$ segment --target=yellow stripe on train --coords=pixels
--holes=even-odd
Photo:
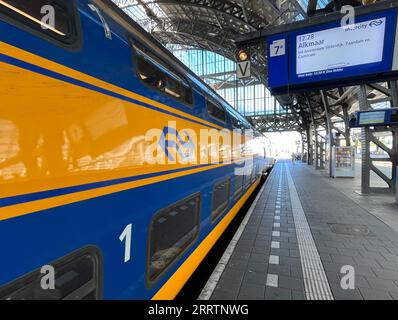
[[[203,124],[222,129],[222,127],[215,124],[181,111],[143,96],[91,76],[60,64],[16,47],[0,41],[0,53],[4,54],[23,61],[40,67],[87,83],[122,95],[159,108],[185,117],[203,123]]]
[[[207,129],[204,125],[182,119],[98,92],[5,63],[0,63],[0,94],[2,98],[2,106],[0,110],[0,123],[2,130],[0,149],[0,194],[5,197],[56,189],[102,181],[184,168],[195,168],[192,164],[171,163],[163,164],[150,164],[143,161],[146,151],[152,142],[145,140],[145,133],[154,128],[162,129],[172,121],[178,124],[178,128],[189,128],[199,136],[202,129]],[[3,43],[0,43],[1,52],[55,71],[65,73],[70,76],[75,76],[99,86],[117,91],[137,98],[135,94],[106,83]],[[197,154],[201,152],[199,143],[195,146]],[[185,114],[183,115],[205,123],[207,122]],[[184,114],[180,111],[167,107],[175,113]],[[159,106],[166,106],[150,101]]]
[[[228,164],[218,164],[212,166],[193,169],[176,173],[172,173],[150,178],[118,184],[110,186],[95,188],[83,191],[42,199],[0,208],[0,221],[25,215],[44,210],[85,200],[114,193],[155,183],[183,176],[197,173],[227,165]]]

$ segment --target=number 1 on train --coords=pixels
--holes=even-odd
[[[125,239],[125,244],[124,263],[125,263],[129,261],[131,257],[131,247],[132,229],[132,224],[128,224],[120,236],[119,239],[122,243]]]

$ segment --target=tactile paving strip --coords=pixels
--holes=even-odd
[[[306,296],[307,300],[334,300],[321,259],[314,240],[296,189],[291,175],[286,163],[285,165],[286,173],[287,177],[293,214],[293,216],[299,248],[300,258],[302,266]]]

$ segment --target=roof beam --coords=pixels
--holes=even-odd
[[[247,12],[246,17],[248,19],[245,19],[245,10],[249,11],[248,10],[237,4],[227,0],[155,0],[156,3],[161,6],[166,5],[187,6],[203,8],[213,11],[216,13],[226,15],[231,18],[245,24],[252,30],[256,30],[260,27],[269,24],[269,23],[259,16],[252,12]]]

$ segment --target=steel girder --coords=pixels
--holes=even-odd
[[[332,90],[323,90],[320,92],[325,113],[325,125],[327,141],[326,160],[329,165],[329,171],[330,177],[332,172],[332,163],[330,159],[332,152],[334,146],[341,146],[341,140],[345,140],[345,145],[348,146],[351,144],[349,123],[349,110],[350,106],[346,100],[353,94],[357,92],[357,87],[351,87],[346,90],[343,88]]]
[[[361,141],[362,149],[362,178],[361,191],[363,194],[396,192],[396,188],[395,184],[396,178],[396,169],[398,165],[398,128],[388,127],[367,127],[362,129]],[[376,104],[383,102],[387,102],[392,107],[398,105],[398,90],[397,81],[386,82],[388,83],[365,85],[361,86],[358,94],[360,110],[370,110],[374,109]],[[383,143],[377,136],[378,133],[389,133],[392,137],[392,147],[390,148]],[[389,162],[391,165],[391,171],[389,176],[382,172],[375,164],[375,162]],[[372,142],[386,153],[386,157],[376,157],[372,156],[370,148]],[[387,187],[373,186],[371,179],[372,173],[379,177],[386,183]]]
[[[135,5],[141,5],[148,16],[147,30],[151,31],[154,36],[164,44],[178,44],[187,47],[207,50],[218,53],[232,60],[236,59],[237,48],[234,41],[236,35],[246,33],[269,25],[290,22],[300,14],[305,16],[305,12],[295,0],[113,0],[121,7],[125,9]],[[286,114],[265,115],[261,118],[252,119],[257,123],[265,121],[257,126],[264,131],[286,131],[297,130],[305,134],[307,138],[306,149],[311,158],[312,151],[316,151],[315,154],[318,159],[318,167],[322,167],[324,163],[324,144],[326,123],[330,109],[334,111],[333,107],[328,108],[326,114],[321,95],[317,93],[312,93],[311,104],[302,101],[297,105],[285,104]],[[267,50],[265,42],[261,42],[246,47],[250,54],[252,65],[252,73],[256,79],[256,83],[260,82],[267,85],[267,61],[266,55]],[[214,88],[225,88],[240,85],[237,81],[221,79],[219,85]],[[309,135],[311,122],[313,122],[315,145]],[[163,11],[163,15],[156,14],[158,7]]]
[[[297,108],[298,110],[298,115],[301,120],[301,127],[299,131],[301,135],[302,139],[302,161],[308,163],[309,165],[313,165],[313,154],[314,156],[313,147],[313,140],[312,119],[310,110],[310,106],[308,102],[308,98],[303,99],[299,99],[300,103]]]
[[[335,145],[341,145],[340,142],[344,138],[346,146],[349,146],[351,142],[350,137],[350,129],[348,125],[349,121],[349,113],[350,105],[347,101],[347,99],[358,93],[358,87],[351,87],[347,88],[340,88],[333,90],[322,90],[321,93],[322,100],[325,108],[326,116],[326,122],[328,126],[328,134],[334,134]]]
[[[138,21],[163,44],[178,44],[185,47],[196,48],[215,52],[235,61],[238,49],[234,41],[237,35],[260,29],[272,24],[287,23],[295,19],[298,14],[306,15],[296,0],[112,0],[119,6],[127,12],[130,7],[138,6],[142,7],[148,17],[146,21]],[[267,72],[266,45],[262,43],[246,48],[250,53],[252,65],[251,69],[253,77],[263,84],[267,84]],[[158,14],[160,9],[163,14]]]
[[[156,18],[156,15],[152,9],[155,5],[160,7],[164,11],[166,15],[171,17],[172,14],[177,14],[177,19],[183,15],[191,15],[196,14],[200,11],[208,13],[205,16],[214,20],[220,19],[220,23],[224,22],[226,27],[230,27],[237,31],[246,32],[256,30],[271,24],[274,20],[284,14],[279,8],[275,0],[238,0],[234,1],[228,0],[113,0],[118,6],[124,9],[138,5],[143,6],[148,16],[148,20]],[[293,3],[296,0],[288,0]],[[301,7],[297,3],[297,9]]]
[[[204,8],[211,11],[217,15],[225,15],[234,20],[245,26],[249,32],[265,26],[268,24],[264,17],[257,15],[256,11],[252,8],[248,6],[241,5],[235,2],[226,0],[156,0],[156,3],[167,11],[167,7],[174,6],[194,7],[199,8]]]
[[[306,102],[308,107],[307,109],[309,114],[310,122],[310,127],[305,130],[310,130],[309,139],[308,139],[313,147],[311,151],[313,155],[313,162],[316,169],[325,169],[326,154],[325,149],[327,137],[326,112],[319,92],[310,92],[305,95]]]
[[[227,31],[220,28],[219,26],[194,20],[184,19],[175,19],[171,20],[167,18],[161,18],[161,28],[156,28],[152,30],[152,34],[163,43],[181,44],[189,47],[201,49],[205,48],[212,49],[211,51],[222,55],[230,59],[235,59],[235,47],[234,43],[231,39],[231,31]]]
[[[276,113],[266,115],[246,116],[256,128],[262,132],[273,132],[294,131],[301,131],[302,125],[299,120],[297,116],[293,113],[287,111],[282,113]]]
[[[314,164],[313,163],[313,144],[312,131],[311,124],[307,124],[309,125],[305,126],[305,130],[301,131],[302,145],[302,161],[310,165]]]
[[[302,158],[301,158],[303,162],[307,162],[308,160],[308,149],[307,134],[305,132],[301,132],[301,137],[302,145],[301,150],[302,148]]]
[[[292,110],[296,110],[300,120],[301,128],[300,132],[302,136],[303,146],[303,154],[307,152],[308,156],[304,158],[308,164],[315,164],[315,168],[319,169],[323,169],[327,160],[333,145],[339,145],[343,139],[346,145],[350,145],[350,131],[348,126],[349,118],[349,112],[357,101],[356,96],[359,87],[351,87],[347,88],[337,88],[332,90],[314,91],[296,95],[289,97],[297,103],[288,105]],[[325,148],[330,145],[330,149]]]

